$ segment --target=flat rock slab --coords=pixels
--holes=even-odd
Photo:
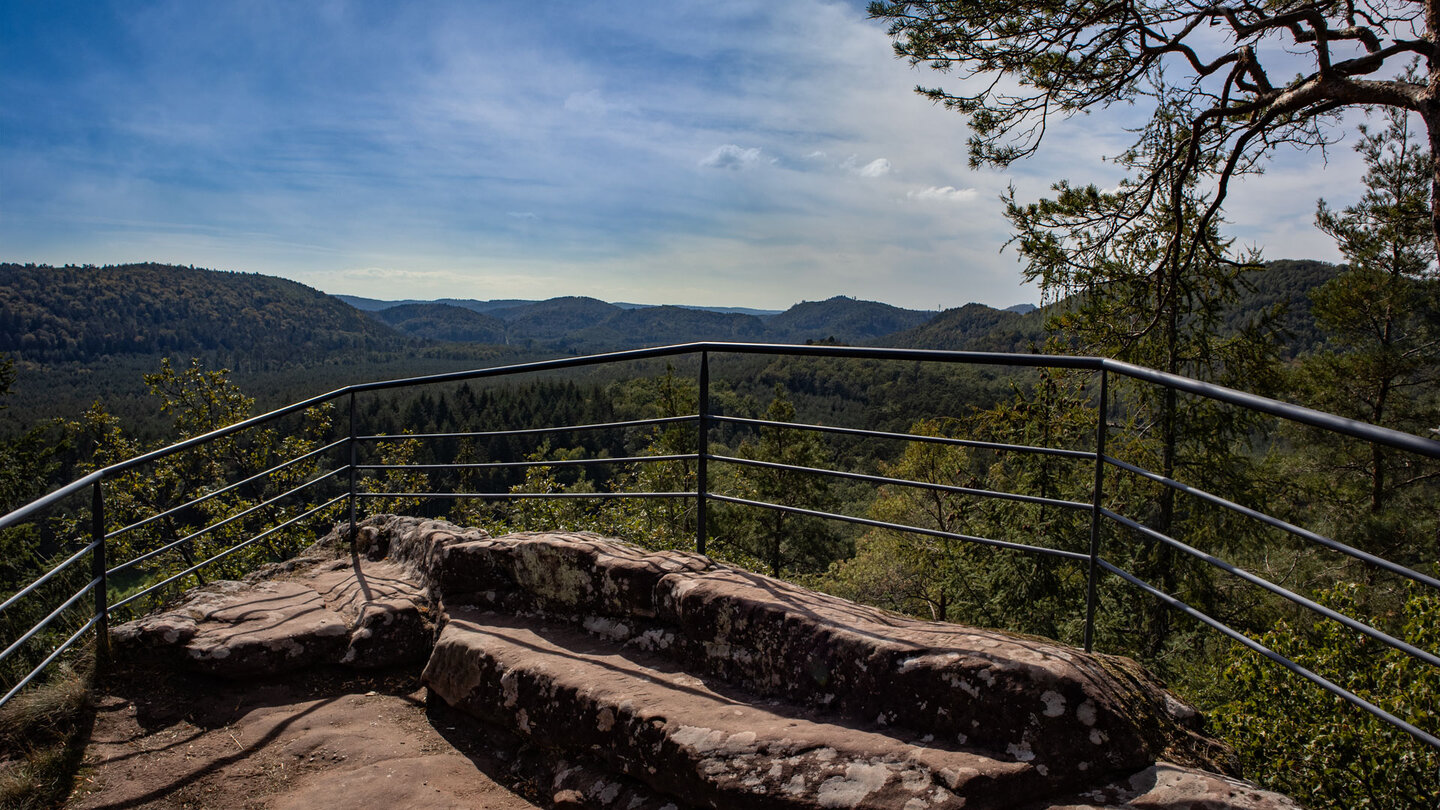
[[[158,654],[192,670],[230,677],[240,677],[291,672],[336,662],[362,668],[381,668],[425,660],[435,633],[429,599],[422,587],[408,578],[407,570],[393,563],[354,560],[320,562],[291,578],[248,582],[222,581],[191,590],[177,607],[118,626],[112,632],[112,642],[119,657],[141,658]]]
[[[914,800],[917,807],[997,807],[1044,795],[1045,780],[1025,763],[998,761],[974,752],[929,748],[925,743],[873,730],[839,725],[777,701],[757,702],[742,693],[687,674],[660,657],[600,639],[574,628],[526,618],[460,610],[452,611],[422,680],[450,704],[490,721],[512,727],[549,747],[591,753],[617,770],[702,807],[902,807]],[[1007,802],[986,802],[987,795]]]
[[[85,762],[84,777],[65,807],[77,810],[220,808],[243,810],[296,810],[339,806],[356,810],[418,808],[528,810],[541,806],[515,791],[507,763],[486,752],[485,740],[453,740],[455,717],[432,722],[413,678],[357,676],[338,680],[295,676],[282,683],[250,685],[160,677],[115,684],[101,701]]]
[[[914,620],[681,552],[646,553],[616,541],[585,534],[523,534],[467,539],[434,523],[407,523],[400,520],[389,550],[428,562],[418,575],[433,585],[451,613],[461,604],[493,609],[502,614],[551,616],[618,642],[665,653],[680,669],[739,687],[758,699],[778,699],[855,723],[874,724],[985,752],[991,758],[1031,764],[1037,778],[1055,788],[1093,786],[1097,774],[1130,773],[1162,759],[1210,768],[1223,767],[1212,742],[1198,733],[1199,716],[1127,659],[1092,655],[1051,642],[951,624]]]
[[[1113,782],[1097,773],[1096,788],[1072,796],[1047,774],[1045,765],[951,745],[881,725],[860,726],[778,700],[757,701],[737,689],[689,675],[661,656],[605,640],[562,623],[460,608],[452,610],[422,679],[444,701],[487,722],[512,729],[545,748],[589,756],[669,797],[684,797],[687,806],[718,808],[862,808],[876,810],[1040,808],[1225,808],[1235,810],[1295,807],[1288,800],[1238,781],[1162,763]],[[616,794],[593,793],[582,806],[602,808],[629,806]]]

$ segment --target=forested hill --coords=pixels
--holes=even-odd
[[[443,303],[410,303],[373,311],[373,316],[405,334],[425,339],[449,342],[465,342],[498,344],[506,342],[507,324],[502,320],[470,309]]]
[[[414,342],[329,295],[293,281],[256,274],[223,272],[149,263],[98,267],[27,265],[0,263],[0,351],[37,364],[88,360],[107,355],[160,354],[192,355],[219,352],[258,358],[307,359],[340,352],[390,351]]]
[[[1042,341],[1045,325],[1045,313],[1040,310],[1032,310],[1024,314],[1006,310],[997,310],[984,305],[971,303],[961,307],[943,311],[919,326],[892,335],[885,341],[887,345],[905,348],[981,351],[1030,351],[1037,339]]]
[[[586,297],[560,297],[542,301],[407,302],[403,304],[362,299],[366,312],[299,283],[274,277],[153,264],[54,267],[0,263],[0,352],[30,363],[92,362],[102,357],[160,355],[242,358],[283,364],[413,350],[421,339],[433,346],[502,345],[532,353],[583,353],[704,340],[788,342],[824,341],[956,350],[1031,351],[1044,342],[1046,311],[1018,313],[975,304],[934,314],[841,296],[800,303],[776,315],[685,307],[620,305]],[[1290,355],[1311,351],[1321,339],[1309,313],[1308,292],[1335,274],[1336,266],[1312,261],[1277,261],[1248,276],[1248,287],[1226,319],[1228,328],[1238,328],[1278,305],[1286,308],[1280,323]]]
[[[1224,324],[1227,329],[1238,329],[1267,310],[1279,310],[1275,325],[1289,356],[1312,352],[1323,343],[1324,338],[1311,313],[1310,292],[1333,278],[1342,270],[1342,266],[1315,260],[1276,260],[1266,263],[1264,270],[1246,275],[1246,288],[1242,290],[1239,303],[1225,314]]]
[[[843,296],[837,296],[824,301],[802,302],[766,321],[766,330],[771,339],[787,342],[798,342],[830,338],[849,343],[869,342],[927,323],[936,313],[899,308],[878,302],[859,300]]]
[[[50,415],[74,416],[98,399],[133,424],[155,419],[141,376],[156,369],[163,356],[228,368],[269,407],[358,381],[443,372],[570,353],[579,354],[703,340],[728,340],[803,343],[808,341],[956,350],[1029,352],[1044,347],[1049,309],[1019,313],[973,304],[935,314],[842,297],[800,303],[783,313],[621,305],[584,297],[482,302],[363,302],[375,308],[365,312],[302,284],[278,278],[154,264],[53,267],[0,263],[0,357],[14,358],[18,378],[0,407],[0,433],[13,432]],[[1227,320],[1234,327],[1250,321],[1266,308],[1286,303],[1287,354],[1304,354],[1321,340],[1309,313],[1308,292],[1338,270],[1325,263],[1280,261],[1251,276],[1251,287]]]
[[[504,335],[494,341],[534,349],[582,353],[705,340],[753,341],[802,343],[811,340],[834,340],[853,344],[877,342],[892,334],[927,323],[935,314],[841,296],[825,300],[802,302],[781,313],[754,310],[672,306],[645,306],[616,304],[585,297],[562,297],[539,301],[473,301],[395,302],[387,308],[382,301],[341,297],[365,309],[369,315],[409,335],[435,340],[482,340],[468,335]]]

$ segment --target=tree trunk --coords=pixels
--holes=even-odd
[[[1440,93],[1440,61],[1432,58],[1429,83],[1422,104],[1420,113],[1427,131],[1431,166],[1431,189],[1430,202],[1432,227],[1437,255],[1440,255],[1440,100],[1436,100]]]

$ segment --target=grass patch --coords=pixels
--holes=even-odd
[[[94,720],[94,705],[92,697],[92,669],[89,660],[72,664],[59,664],[46,682],[26,689],[0,709],[0,807],[30,810],[59,807],[68,796],[82,759],[86,741]]]

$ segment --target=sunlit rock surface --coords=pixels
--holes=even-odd
[[[178,608],[115,629],[121,650],[164,651],[203,671],[239,675],[325,663],[372,667],[427,659],[422,678],[433,696],[546,752],[555,807],[714,808],[1294,808],[1292,801],[1230,777],[1226,751],[1200,731],[1198,714],[1165,691],[1133,662],[1028,638],[900,617],[680,552],[651,553],[589,534],[518,534],[497,538],[442,522],[380,515],[361,525],[353,555],[285,565],[280,580],[214,584],[196,591]],[[332,533],[312,553],[338,552],[342,536]]]

